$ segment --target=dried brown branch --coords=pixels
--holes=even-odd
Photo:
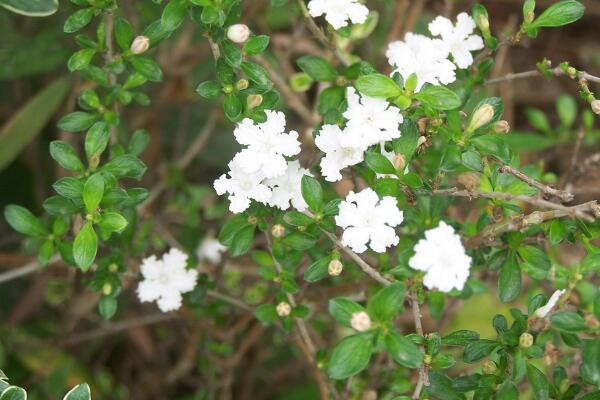
[[[485,81],[485,85],[490,85],[510,81],[530,78],[544,75],[538,70],[531,70],[518,73],[511,73],[501,77],[490,79]],[[593,82],[600,83],[600,77],[595,76],[588,73],[584,71],[579,71],[578,78]],[[550,73],[555,76],[562,76],[567,75],[564,70],[560,67],[556,67],[549,70]]]
[[[574,196],[573,194],[566,191],[554,188],[548,185],[544,184],[525,174],[519,170],[508,165],[502,165],[499,169],[499,173],[508,173],[512,175],[518,179],[524,182],[530,186],[539,190],[543,193],[545,197],[554,197],[558,198],[564,202],[569,202],[573,200]]]

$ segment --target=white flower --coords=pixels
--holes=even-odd
[[[303,198],[301,191],[301,180],[304,175],[311,175],[307,169],[300,167],[299,161],[295,160],[289,162],[286,170],[283,175],[265,181],[265,183],[272,188],[272,195],[268,203],[270,206],[274,206],[286,211],[290,206],[290,202],[293,207],[299,211],[303,211],[308,207]]]
[[[326,21],[333,26],[333,28],[337,30],[348,25],[348,20],[355,24],[360,24],[365,22],[368,16],[369,12],[368,8],[360,3],[356,0],[311,0],[308,4],[308,8],[309,12],[312,17],[318,17],[324,14]]]
[[[426,231],[424,239],[419,240],[414,249],[416,254],[409,260],[409,266],[414,269],[426,272],[423,283],[427,288],[431,289],[435,288],[443,292],[449,292],[454,288],[462,290],[468,277],[471,264],[471,258],[466,253],[459,236],[455,232],[453,228],[442,221],[438,227]]]
[[[417,78],[417,85],[415,91],[418,92],[426,82],[435,85],[446,85],[455,81],[455,66],[451,61],[447,59],[448,53],[448,49],[440,39],[433,39],[418,34],[408,33],[405,37],[405,41],[396,41],[389,44],[386,55],[391,66],[396,67],[393,72],[397,72],[406,80],[414,73]]]
[[[223,245],[216,239],[212,237],[206,236],[202,241],[198,248],[196,252],[197,257],[201,261],[205,260],[214,265],[219,264],[222,258],[222,253],[226,251],[227,247]]]
[[[566,288],[561,290],[556,290],[551,296],[546,305],[539,308],[534,312],[534,315],[540,318],[545,318],[548,314],[556,305],[562,296],[566,292]]]
[[[397,107],[392,106],[384,99],[371,97],[363,95],[359,96],[353,87],[347,87],[347,94],[348,108],[343,115],[348,121],[346,127],[347,134],[344,139],[344,145],[358,147],[364,144],[368,146],[384,141],[388,141],[400,137],[399,124],[403,122],[403,117]]]
[[[367,313],[363,311],[352,313],[351,318],[351,327],[357,331],[362,332],[368,331],[371,327],[372,323],[370,317]]]
[[[263,203],[267,203],[271,196],[271,191],[269,187],[262,183],[264,177],[261,172],[249,173],[244,172],[234,158],[229,164],[230,171],[226,174],[224,174],[214,182],[214,188],[219,196],[229,192],[230,207],[230,211],[234,213],[240,213],[247,209],[250,205],[251,200],[255,200]]]
[[[177,249],[173,248],[159,260],[154,255],[144,259],[141,268],[143,279],[140,283],[137,289],[138,298],[143,302],[151,302],[156,301],[158,306],[161,311],[166,312],[176,310],[180,308],[182,304],[182,293],[186,293],[192,291],[196,285],[197,276],[198,274],[196,270],[186,270],[187,258],[186,254]]]
[[[294,131],[284,133],[286,121],[283,113],[270,110],[266,110],[267,120],[263,123],[255,124],[252,120],[247,118],[242,121],[233,132],[238,143],[248,146],[237,154],[234,159],[245,173],[252,174],[261,171],[265,178],[272,178],[283,174],[288,166],[284,156],[292,156],[300,153],[300,143],[298,139],[298,133]]]
[[[353,146],[348,146],[343,144],[347,132],[342,130],[336,125],[323,125],[319,134],[315,139],[315,143],[318,148],[327,154],[321,160],[320,164],[322,173],[326,180],[332,182],[341,180],[342,176],[340,172],[345,167],[357,164],[363,161],[364,152],[368,146],[364,143],[357,147]]]
[[[385,251],[387,247],[398,244],[399,238],[395,232],[394,227],[402,223],[403,219],[403,212],[398,209],[396,201],[393,197],[387,196],[380,200],[377,194],[370,187],[358,193],[350,192],[346,198],[339,206],[339,214],[335,218],[336,224],[344,229],[342,243],[357,253],[361,253],[367,250],[367,242],[372,250],[380,253]]]
[[[278,316],[283,317],[290,315],[292,309],[289,303],[285,302],[281,302],[277,304],[276,309]]]
[[[472,34],[476,26],[475,22],[468,14],[463,12],[458,15],[456,25],[453,26],[452,21],[442,16],[436,17],[429,25],[429,30],[433,36],[440,36],[447,47],[455,62],[458,67],[463,69],[469,67],[473,62],[471,51],[480,50],[484,48],[484,44],[482,38],[478,35]]]

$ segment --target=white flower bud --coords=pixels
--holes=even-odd
[[[484,104],[478,108],[473,114],[471,120],[467,129],[468,132],[472,132],[490,122],[494,115],[494,107],[489,104]]]
[[[509,132],[510,131],[510,127],[509,123],[505,120],[499,120],[501,121],[497,121],[494,125],[494,131],[497,133],[504,134]]]
[[[144,36],[139,36],[135,37],[131,45],[130,49],[133,54],[141,54],[147,51],[149,47],[150,43],[150,41],[148,37]]]
[[[263,97],[259,94],[252,94],[247,97],[247,103],[248,109],[252,109],[261,105],[263,100]]]
[[[371,327],[371,320],[368,314],[363,311],[359,311],[361,312],[356,312],[352,314],[351,321],[351,327],[357,331],[362,332],[368,331]]]
[[[594,113],[600,115],[600,100],[596,99],[591,102],[591,108]]]
[[[406,157],[402,154],[396,154],[393,159],[393,164],[395,168],[396,169],[402,171],[405,169],[406,165]]]
[[[278,316],[283,317],[289,316],[291,312],[291,305],[286,302],[280,302],[276,307],[276,311],[278,315]]]
[[[109,295],[112,293],[112,285],[109,283],[105,283],[102,288],[102,290],[103,294],[108,296]]]
[[[243,43],[249,38],[250,34],[250,30],[247,25],[243,24],[235,24],[228,27],[227,35],[228,39],[235,43]]]
[[[343,269],[343,265],[339,260],[335,259],[334,259],[329,262],[328,267],[328,274],[331,276],[338,276],[342,273]]]
[[[280,238],[284,236],[285,234],[285,227],[281,224],[276,224],[272,226],[271,233],[273,237]]]

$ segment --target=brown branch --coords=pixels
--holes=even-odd
[[[548,185],[546,185],[540,182],[518,170],[508,165],[502,165],[499,169],[499,173],[508,173],[512,175],[516,178],[524,182],[530,186],[539,190],[543,193],[545,197],[556,197],[560,199],[564,202],[569,202],[573,200],[574,196],[573,194],[566,191],[554,188]]]
[[[411,297],[411,307],[417,335],[424,337],[424,333],[421,320],[422,317],[416,293]],[[424,363],[419,369],[419,375],[417,383],[414,390],[412,398],[416,400],[420,398],[420,395],[424,385],[428,387],[429,383],[427,367]],[[419,346],[424,355],[425,353],[425,349],[423,345]]]
[[[529,78],[533,77],[542,76],[544,75],[538,70],[531,70],[518,73],[511,73],[501,77],[490,79],[485,81],[484,85],[490,85],[510,81]],[[600,77],[595,76],[588,73],[584,71],[579,71],[578,78],[593,82],[600,83]],[[557,76],[562,76],[567,75],[563,69],[559,66],[548,70],[552,75]]]

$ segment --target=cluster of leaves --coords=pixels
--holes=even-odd
[[[27,400],[27,393],[23,388],[8,384],[8,377],[0,369],[0,399],[5,400]],[[63,400],[90,400],[91,398],[90,387],[84,383],[76,386],[69,391],[63,398]]]

